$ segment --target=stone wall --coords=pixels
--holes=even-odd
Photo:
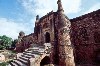
[[[46,13],[48,14],[44,16],[39,19],[38,22],[36,20],[35,25],[34,33],[37,37],[37,42],[41,44],[43,44],[47,41],[44,40],[46,40],[45,35],[47,32],[50,34],[50,42],[54,40],[54,12],[52,11],[48,13]]]
[[[71,25],[72,33],[71,31],[72,35],[71,33],[72,44],[73,44],[75,48],[74,52],[76,65],[77,64],[81,65],[84,64],[93,64],[89,66],[92,66],[96,64],[99,64],[98,60],[99,62],[100,60],[100,51],[99,53],[100,49],[100,10],[97,11],[95,11],[91,13],[78,17],[70,20],[71,21]],[[99,58],[98,56],[99,54]]]
[[[21,37],[23,38],[18,39],[18,41],[16,45],[16,51],[18,52],[22,52],[26,49],[30,47],[31,47],[31,45],[36,43],[36,38],[34,34],[35,33],[33,33],[28,35]]]

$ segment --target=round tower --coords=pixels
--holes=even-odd
[[[68,18],[65,17],[64,12],[62,5],[61,0],[58,0],[57,5],[58,3],[58,12],[57,10],[58,16],[58,41],[59,55],[59,66],[75,66],[74,59],[73,51],[73,47],[71,43],[70,36],[70,30],[71,24]]]

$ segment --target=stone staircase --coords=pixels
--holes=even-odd
[[[32,61],[34,61],[38,59],[43,55],[45,54],[49,54],[48,50],[50,50],[50,43],[48,44],[44,44],[43,46],[39,46],[34,44],[34,46],[24,51],[21,56],[20,56],[16,59],[12,61],[14,62],[9,63],[9,65],[7,66],[31,66],[30,63],[31,61],[30,60],[31,58],[35,60]],[[31,65],[34,66],[36,65]]]

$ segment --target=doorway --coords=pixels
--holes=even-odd
[[[45,43],[50,43],[50,33],[46,32],[45,37]]]

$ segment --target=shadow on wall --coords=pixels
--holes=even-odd
[[[50,64],[50,58],[47,56],[46,56],[41,60],[40,65],[40,66],[44,66]]]

